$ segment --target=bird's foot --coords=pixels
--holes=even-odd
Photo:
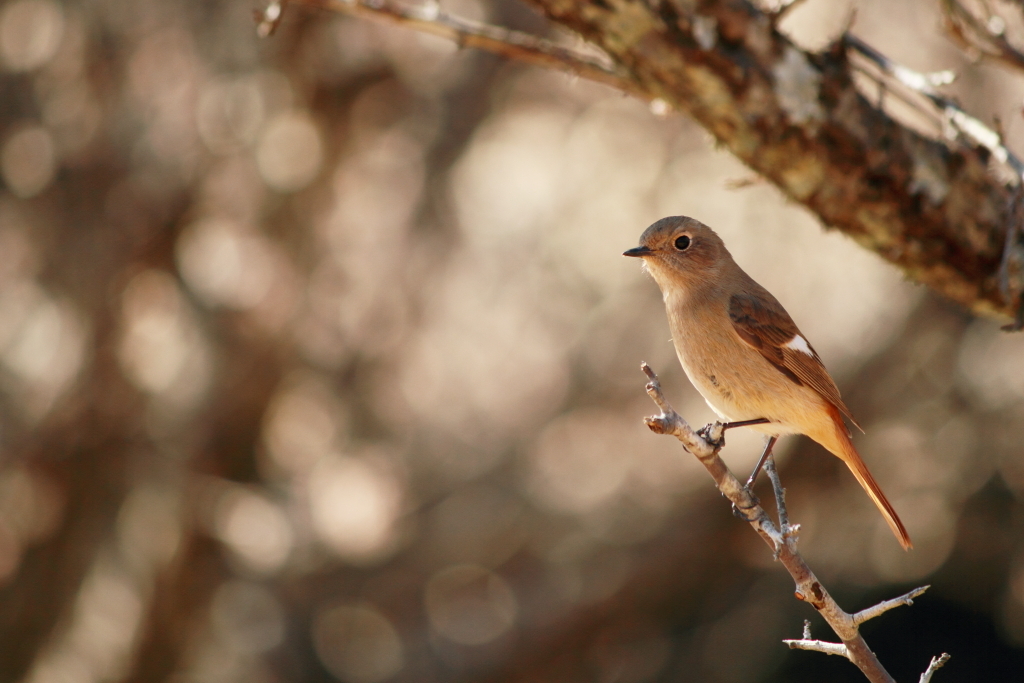
[[[750,511],[760,507],[760,500],[747,488],[750,501],[750,506],[743,506],[733,503],[732,510],[734,516],[748,523],[755,521],[758,515]]]
[[[697,430],[696,434],[700,437],[713,448],[719,449],[725,446],[725,430],[720,428],[722,424],[716,422],[707,424],[703,427]]]

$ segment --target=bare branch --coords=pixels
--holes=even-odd
[[[389,0],[279,0],[271,3],[259,18],[260,35],[269,35],[280,21],[283,5],[296,5],[364,18],[373,21],[402,26],[450,40],[463,47],[475,48],[534,65],[559,70],[589,80],[604,84],[645,99],[652,99],[637,88],[626,73],[616,67],[610,59],[599,60],[537,36],[451,15],[440,10],[436,1],[416,6],[400,4]]]
[[[919,683],[930,683],[933,675],[937,670],[946,664],[951,657],[948,653],[944,653],[937,657],[933,657],[928,667],[919,679]]]
[[[800,649],[821,652],[826,654],[842,656],[849,659],[849,653],[846,647],[840,643],[834,643],[816,640],[811,637],[810,620],[804,620],[803,635],[801,639],[787,639],[782,641],[792,649]]]
[[[792,639],[782,641],[792,649],[798,649],[818,652],[831,655],[838,655],[849,659],[849,654],[846,647],[840,643],[834,643],[816,640]]]
[[[853,615],[853,620],[858,626],[871,619],[899,606],[911,606],[913,603],[913,599],[923,595],[931,586],[922,586],[907,593],[900,597],[884,601],[871,607],[865,609]]]

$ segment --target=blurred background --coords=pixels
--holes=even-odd
[[[1024,661],[1024,340],[933,296],[759,182],[692,123],[596,85],[513,63],[397,28],[291,7],[274,37],[257,39],[251,2],[162,0],[10,0],[0,7],[0,680],[32,683],[298,681],[622,681],[860,681],[860,673],[842,659],[786,649],[779,640],[799,636],[805,617],[821,639],[832,635],[810,608],[792,598],[792,582],[757,535],[733,517],[702,468],[671,439],[648,433],[641,359],[653,365],[678,411],[696,425],[714,418],[677,366],[658,289],[623,252],[653,220],[673,213],[695,216],[720,231],[739,263],[783,302],[826,361],[867,434],[855,441],[907,525],[916,549],[905,554],[842,463],[802,437],[785,439],[777,452],[805,557],[849,612],[925,583],[934,586],[926,596],[865,626],[866,638],[898,680],[915,680],[934,654],[954,655],[936,681],[1009,681]],[[1011,150],[1024,150],[1020,75],[972,62],[943,36],[937,1],[807,1],[782,26],[804,48],[821,48],[840,33],[855,9],[855,33],[907,67],[960,72],[952,91],[983,121],[999,116]],[[517,0],[443,0],[445,11],[541,34],[552,29]],[[730,433],[725,460],[744,475],[762,447],[757,435]]]

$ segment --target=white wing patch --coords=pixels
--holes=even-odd
[[[814,353],[805,339],[801,335],[797,334],[788,342],[783,347],[802,352],[809,356],[814,357]]]

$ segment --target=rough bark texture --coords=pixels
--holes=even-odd
[[[980,313],[1010,314],[1014,304],[1000,293],[998,273],[1005,237],[1010,191],[987,170],[988,152],[957,145],[956,150],[916,133],[885,115],[857,91],[842,44],[820,55],[803,52],[777,30],[770,17],[742,0],[662,0],[648,4],[623,0],[529,0],[550,19],[572,29],[600,47],[626,68],[644,91],[691,115],[741,160],[819,217],[825,225],[836,228],[904,270],[909,277]]]

